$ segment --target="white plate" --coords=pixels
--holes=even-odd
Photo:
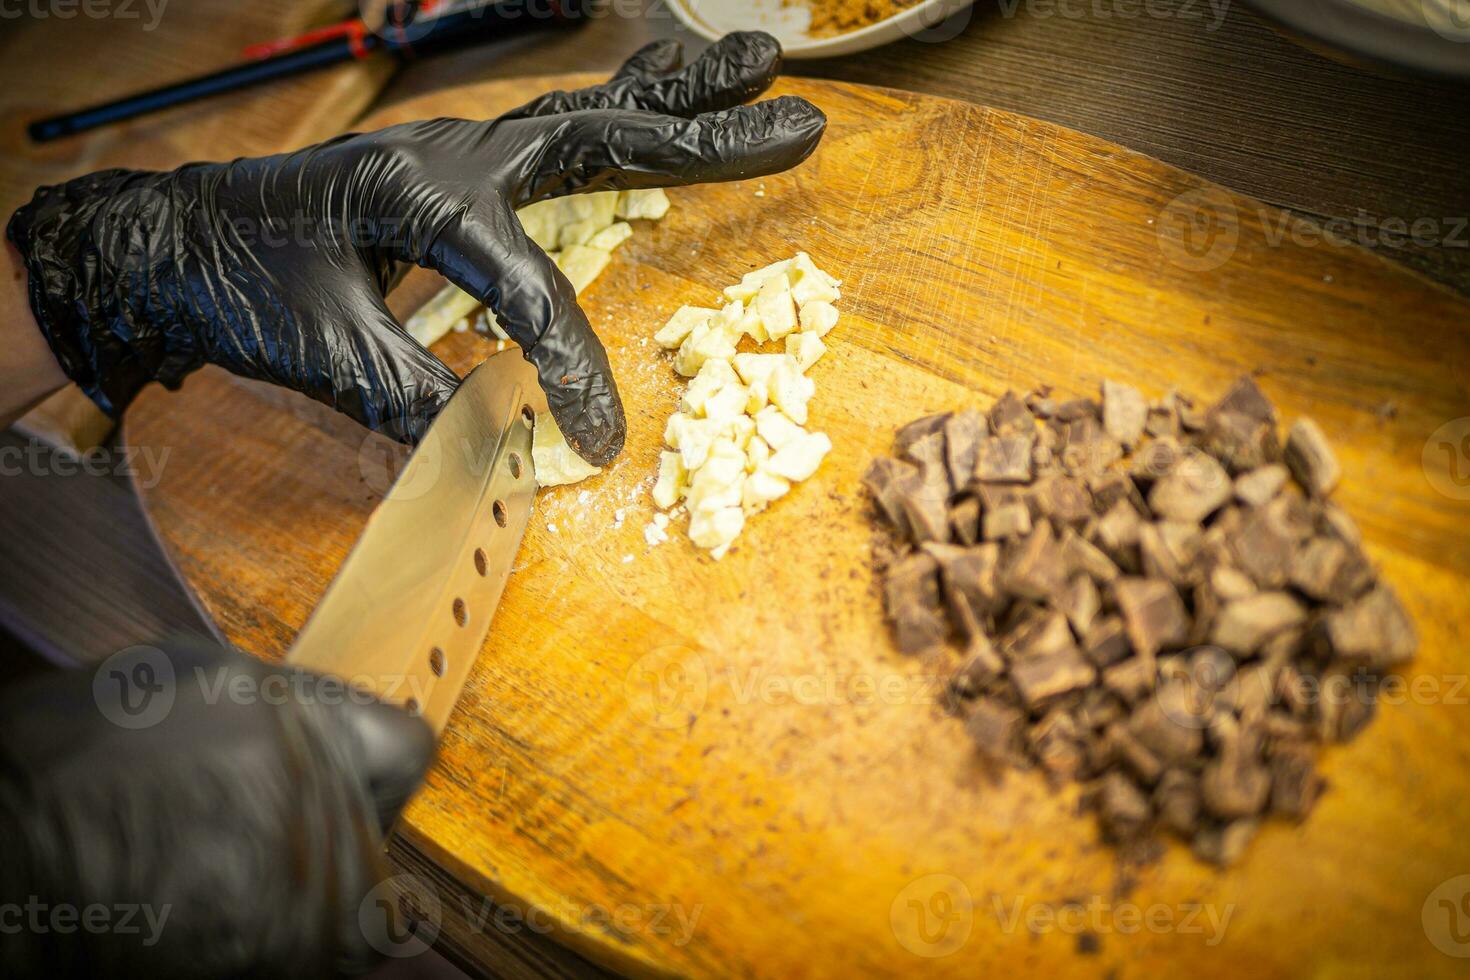
[[[844,34],[812,38],[807,32],[810,20],[810,10],[800,1],[787,6],[780,0],[666,0],[676,17],[698,35],[713,41],[732,31],[763,30],[780,40],[786,57],[799,59],[831,57],[865,50],[908,37],[938,41],[948,40],[957,30],[934,29],[951,15],[972,5],[975,0],[924,0],[889,18]]]

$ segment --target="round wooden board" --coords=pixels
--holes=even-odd
[[[446,894],[486,895],[524,912],[592,960],[630,972],[845,977],[875,973],[1144,976],[1187,969],[1197,976],[1450,976],[1461,966],[1430,941],[1436,886],[1470,870],[1470,722],[1462,625],[1470,620],[1470,502],[1434,491],[1424,465],[1426,440],[1445,422],[1470,415],[1470,304],[1360,249],[1307,240],[1281,213],[1094,138],[988,108],[882,90],[791,79],[775,89],[812,98],[832,120],[820,152],[794,172],[761,181],[678,190],[665,220],[641,226],[582,300],[609,347],[630,419],[626,453],[599,479],[543,493],[490,636],[400,838]],[[988,779],[936,695],[955,658],[907,659],[892,650],[869,569],[872,526],[857,478],[903,421],[1045,383],[1088,394],[1106,377],[1214,398],[1240,373],[1254,370],[1287,419],[1309,412],[1337,446],[1347,477],[1338,495],[1421,626],[1422,652],[1410,671],[1438,689],[1387,707],[1355,743],[1323,754],[1332,789],[1303,827],[1270,822],[1235,869],[1217,873],[1176,845],[1158,866],[1122,875],[1071,790],[1054,794],[1036,773]],[[171,554],[232,641],[269,659],[284,653],[380,496],[375,438],[306,401],[205,370],[176,394],[151,389],[128,417],[128,441],[169,455],[159,484],[139,488]],[[680,304],[713,302],[719,286],[800,248],[844,281],[841,320],[819,365],[811,421],[836,447],[815,477],[750,523],[734,552],[716,564],[679,537],[653,549],[643,539],[661,431],[682,387],[650,336]],[[367,126],[438,114],[490,115],[577,77],[493,82],[395,106]],[[441,938],[473,959],[495,927],[445,898]],[[438,350],[462,374],[494,347],[469,335],[450,335]],[[405,311],[437,285],[424,274],[394,298]]]

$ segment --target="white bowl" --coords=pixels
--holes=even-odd
[[[713,41],[732,31],[761,30],[774,35],[781,43],[786,57],[796,59],[825,58],[866,50],[908,37],[934,41],[948,40],[957,30],[938,26],[955,13],[972,5],[975,0],[924,0],[889,18],[843,34],[813,38],[807,32],[810,19],[809,9],[800,0],[788,6],[780,0],[666,0],[676,17],[699,36]]]

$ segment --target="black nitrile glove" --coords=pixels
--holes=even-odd
[[[292,153],[220,164],[191,164],[171,173],[111,170],[43,189],[11,219],[9,234],[28,264],[32,307],[62,367],[103,409],[116,417],[149,380],[173,387],[204,362],[296,389],[395,437],[415,442],[458,385],[458,377],[402,330],[383,301],[410,263],[432,267],[487,305],[537,369],[553,415],[571,445],[590,462],[604,464],[620,451],[626,433],[623,411],[607,358],[566,278],[522,230],[513,209],[569,193],[741,179],[783,171],[810,155],[826,126],[822,112],[794,96],[739,106],[771,84],[780,66],[780,47],[768,34],[730,34],[681,71],[679,45],[660,41],[641,50],[604,86],[547,95],[495,121],[427,120],[333,140]]]
[[[182,978],[317,977],[364,972],[385,950],[381,919],[382,830],[417,787],[433,755],[433,734],[424,721],[318,676],[271,666],[243,655],[194,641],[127,650],[92,671],[56,672],[0,689],[0,834],[6,855],[0,862],[0,958],[6,977]]]

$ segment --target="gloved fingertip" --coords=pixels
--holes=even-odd
[[[663,74],[678,69],[683,63],[683,43],[676,38],[663,38],[646,44],[627,59],[614,77],[622,77],[630,75],[640,77]]]
[[[620,397],[614,385],[606,378],[571,379],[564,376],[542,385],[547,395],[548,407],[569,446],[590,464],[601,466],[610,462],[622,451],[626,437],[626,419]]]
[[[383,831],[387,831],[419,786],[433,761],[436,742],[433,730],[423,719],[395,706],[378,702],[367,703],[348,701],[344,706],[342,721],[352,736],[360,764]]]

